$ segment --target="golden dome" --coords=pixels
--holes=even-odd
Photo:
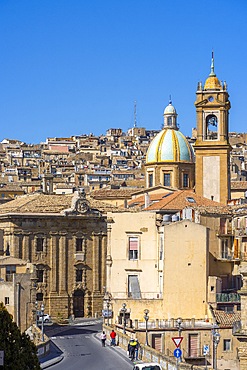
[[[218,90],[222,88],[221,84],[219,80],[216,76],[216,75],[214,76],[209,76],[206,81],[204,86],[204,90]]]

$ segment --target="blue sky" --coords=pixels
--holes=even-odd
[[[22,140],[28,143],[37,143],[43,141],[48,137],[61,137],[93,132],[96,135],[106,132],[109,127],[120,127],[125,131],[134,125],[134,101],[137,101],[137,124],[148,129],[160,129],[163,122],[163,111],[168,102],[170,93],[177,112],[181,131],[189,136],[196,120],[194,104],[198,80],[204,82],[210,72],[211,52],[213,47],[215,58],[215,71],[219,79],[227,82],[232,107],[230,113],[230,130],[246,132],[247,40],[247,0],[219,0],[210,2],[194,0],[59,0],[0,0],[0,139],[9,138]]]

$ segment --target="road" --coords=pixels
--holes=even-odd
[[[107,344],[105,348],[101,346],[101,341],[96,336],[97,333],[101,331],[102,326],[101,322],[87,321],[76,326],[62,326],[54,325],[45,327],[45,332],[60,349],[63,352],[64,358],[60,363],[52,366],[52,370],[77,370],[81,369],[86,370],[129,370],[133,369],[133,364],[128,358],[123,350],[117,347],[112,348]]]

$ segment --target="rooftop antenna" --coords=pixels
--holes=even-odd
[[[137,123],[136,112],[136,101],[134,101],[134,127],[137,127]]]

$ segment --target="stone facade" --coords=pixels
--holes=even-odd
[[[30,196],[8,203],[7,208],[12,211],[6,214],[7,209],[2,206],[0,220],[0,228],[3,232],[3,247],[2,254],[7,248],[12,256],[28,260],[36,266],[37,280],[36,300],[45,302],[45,312],[54,317],[58,316],[66,318],[71,315],[88,317],[101,314],[105,280],[106,236],[106,224],[105,219],[99,211],[91,208],[90,204],[80,194],[73,197],[61,195],[56,196],[39,194],[41,195]]]

